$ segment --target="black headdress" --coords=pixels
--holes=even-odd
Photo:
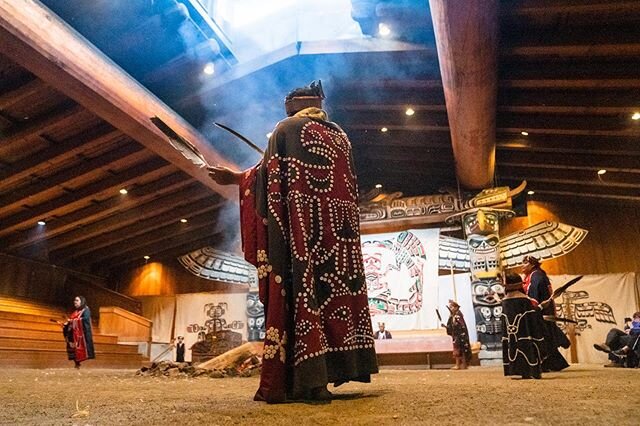
[[[293,90],[285,97],[285,102],[291,101],[295,98],[313,98],[326,99],[323,90],[322,85],[320,80],[313,81],[309,86],[302,87]]]

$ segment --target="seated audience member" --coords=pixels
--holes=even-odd
[[[392,339],[392,337],[391,333],[387,330],[385,330],[385,323],[383,322],[379,322],[378,324],[379,330],[374,333],[374,338],[377,340]]]
[[[608,367],[621,367],[625,366],[630,367],[635,366],[640,358],[640,312],[636,312],[629,323],[629,318],[625,318],[625,322],[624,331],[614,328],[609,331],[606,338],[605,343],[598,344],[594,344],[594,348],[601,351],[609,354],[610,364],[606,365]]]

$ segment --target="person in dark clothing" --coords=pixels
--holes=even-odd
[[[629,336],[628,333],[628,328],[624,331],[617,328],[612,328],[608,332],[604,343],[597,343],[593,345],[595,349],[607,353],[608,357],[611,362],[610,364],[605,365],[605,367],[624,367],[623,359],[613,353],[613,352],[623,348],[626,344],[626,341]]]
[[[278,123],[271,135],[261,163],[244,171],[233,170],[220,166],[209,167],[209,174],[219,185],[239,185],[241,233],[244,258],[258,269],[259,300],[264,304],[266,333],[260,383],[254,399],[274,403],[296,400],[330,401],[332,395],[327,388],[328,383],[338,386],[350,381],[368,383],[378,370],[369,308],[361,247],[358,208],[358,189],[350,142],[343,130],[329,119],[322,107],[324,96],[320,82],[314,82],[310,86],[292,90],[285,99],[285,110],[288,117]]]
[[[74,300],[74,311],[66,322],[63,323],[63,333],[67,346],[68,359],[73,360],[75,364],[75,368],[80,368],[80,363],[88,359],[95,359],[95,354],[92,334],[91,315],[90,310],[86,304],[86,299],[82,296],[77,296]]]
[[[453,354],[456,364],[452,369],[458,370],[461,369],[467,369],[467,366],[472,356],[467,326],[460,308],[459,304],[452,300],[449,300],[448,308],[450,312],[450,316],[446,325],[442,324],[446,329],[448,335],[452,336],[453,342]]]
[[[523,261],[522,270],[526,277],[523,284],[524,293],[533,300],[535,305],[551,298],[552,294],[552,287],[546,273],[541,267],[540,262],[534,256],[524,256]],[[558,350],[558,347],[569,348],[570,342],[554,321],[544,321],[544,334],[547,357],[543,364],[543,371],[560,371],[570,366]],[[549,304],[544,307],[541,314],[555,317],[555,302],[551,299]]]
[[[184,355],[185,357],[185,349],[184,338],[183,336],[179,336],[177,337],[176,350],[176,362],[185,362]]]
[[[383,322],[379,322],[381,323],[378,323],[379,330],[374,333],[374,339],[379,340],[392,339],[392,335],[389,331],[385,329],[385,323]]]
[[[637,366],[640,359],[640,312],[635,312],[633,316],[631,323],[628,329],[624,331],[617,329],[613,329],[608,333],[607,340],[604,345],[594,345],[595,348],[609,353],[609,357],[613,362],[622,366],[633,367]]]
[[[501,314],[504,376],[511,376],[519,375],[524,379],[540,379],[543,369],[543,364],[546,357],[546,346],[544,340],[544,323],[541,306],[525,294],[522,281],[518,275],[508,274],[505,280],[505,296],[502,300],[502,316]],[[549,304],[549,300],[542,303]]]

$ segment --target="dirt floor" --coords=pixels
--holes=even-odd
[[[348,384],[334,390],[335,400],[328,404],[316,405],[299,403],[275,405],[253,402],[252,397],[258,383],[258,378],[208,379],[136,377],[133,371],[56,369],[46,370],[0,369],[0,425],[45,424],[109,425],[118,424],[181,425],[204,424],[298,425],[307,424],[438,424],[509,424],[513,425],[552,424],[595,424],[640,425],[640,369],[608,369],[598,366],[572,366],[562,373],[549,373],[540,381],[504,378],[498,368],[476,367],[466,371],[432,370],[383,370],[371,384]]]

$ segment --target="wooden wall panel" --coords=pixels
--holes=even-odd
[[[207,292],[246,293],[249,287],[238,284],[229,284],[200,278],[190,273],[176,261],[152,262],[135,269],[125,275],[119,285],[118,290],[131,297],[154,296],[167,296],[186,293]]]
[[[504,236],[545,220],[553,220],[587,229],[589,233],[585,239],[573,252],[554,260],[544,262],[543,267],[549,274],[597,274],[640,271],[640,209],[632,204],[626,205],[611,205],[579,203],[568,203],[528,201],[528,217],[512,219],[501,224],[500,233]]]
[[[72,301],[75,296],[81,295],[85,297],[94,317],[97,318],[100,306],[116,306],[137,314],[141,314],[141,302],[130,297],[118,293],[107,288],[104,279],[43,263],[28,260],[0,253],[0,293],[7,296],[23,298],[67,309],[72,309]]]

